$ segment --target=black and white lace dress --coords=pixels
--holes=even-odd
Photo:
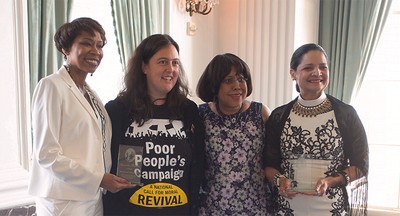
[[[285,175],[293,180],[292,187],[293,190],[313,190],[318,179],[331,174],[343,167],[346,162],[344,155],[343,142],[331,103],[324,93],[319,99],[308,101],[299,98],[292,108],[286,121],[280,138],[282,158],[282,163],[281,167]],[[347,215],[345,208],[348,209],[345,192],[345,188],[330,188],[323,196],[317,196],[298,194],[292,199],[286,199],[283,197],[279,196],[279,215],[313,215],[317,216],[328,215]]]

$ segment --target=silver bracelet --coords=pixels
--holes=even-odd
[[[274,175],[274,182],[272,182],[276,185],[275,186],[279,187],[280,186],[279,181],[279,180],[281,177],[285,177],[286,178],[285,176],[279,173],[278,173]]]
[[[350,177],[347,173],[342,170],[343,171],[339,171],[338,174],[342,175],[344,177],[345,181],[344,186],[348,186],[350,182]]]

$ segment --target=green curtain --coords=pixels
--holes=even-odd
[[[327,89],[327,93],[336,97],[349,104],[356,95],[364,77],[370,59],[375,49],[385,22],[389,11],[392,0],[320,0],[319,44],[326,49],[330,63],[330,83]]]
[[[63,62],[63,55],[56,49],[53,38],[56,31],[61,25],[68,21],[72,0],[26,0],[28,7],[28,18],[29,40],[29,68],[30,84],[31,96],[38,81],[42,78],[52,73],[58,69]]]
[[[112,13],[117,41],[118,49],[122,66],[125,68],[129,58],[138,44],[148,36],[157,33],[162,33],[162,26],[163,18],[162,16],[163,0],[111,0]]]

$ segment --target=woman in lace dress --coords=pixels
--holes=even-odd
[[[265,174],[268,180],[276,185],[277,201],[274,215],[366,215],[367,184],[366,179],[368,172],[368,144],[364,128],[354,108],[329,95],[323,93],[329,82],[329,71],[327,55],[322,47],[316,44],[305,44],[297,49],[292,56],[290,66],[290,75],[296,83],[296,88],[300,95],[289,103],[275,109],[271,114],[266,127],[266,143],[264,153]]]
[[[206,133],[205,137],[206,153],[206,175],[201,198],[200,215],[266,215],[266,181],[262,169],[262,156],[264,132],[264,125],[270,112],[266,106],[258,102],[245,100],[252,93],[252,83],[249,69],[246,63],[235,55],[229,53],[215,56],[206,68],[198,83],[197,90],[198,95],[205,103],[200,105],[199,110],[205,126]]]

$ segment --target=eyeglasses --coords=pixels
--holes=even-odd
[[[247,80],[247,78],[242,77],[239,77],[235,78],[230,78],[224,79],[223,78],[222,83],[228,84],[232,84],[236,82],[237,82],[241,84],[245,83]]]

